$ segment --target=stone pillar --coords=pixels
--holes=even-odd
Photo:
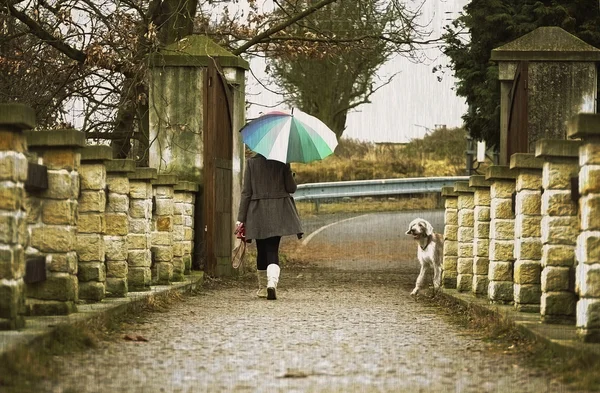
[[[23,131],[35,127],[35,112],[29,107],[17,104],[0,104],[0,111],[0,330],[17,329],[24,327],[25,301],[25,259],[24,252],[27,241],[25,202],[25,183],[28,171],[28,164],[25,156],[27,145]]]
[[[489,282],[488,278],[489,266],[489,249],[490,203],[491,203],[490,190],[491,182],[485,179],[485,175],[475,175],[470,177],[469,181],[469,185],[474,191],[474,228],[473,251],[473,272],[472,291],[475,296],[487,296]]]
[[[106,201],[106,171],[105,162],[111,159],[112,153],[110,146],[96,145],[98,146],[86,146],[81,152],[80,183],[80,192],[78,204],[78,222],[76,248],[78,257],[79,299],[95,302],[100,301],[105,297],[106,289],[105,244],[104,240]]]
[[[195,197],[198,190],[198,184],[191,182],[179,182],[174,188],[175,195],[174,196],[175,204],[174,208],[173,231],[173,237],[174,245],[173,249],[174,259],[174,279],[176,282],[175,276],[179,273],[177,268],[180,264],[177,259],[181,257],[181,265],[183,268],[183,274],[190,274],[191,270],[192,256],[194,233],[194,213]]]
[[[536,145],[536,156],[544,159],[542,183],[544,190],[542,197],[542,221],[541,234],[543,247],[542,251],[541,298],[541,313],[542,321],[548,323],[573,323],[575,319],[576,302],[575,287],[575,247],[579,230],[579,219],[577,215],[577,204],[572,200],[571,185],[571,179],[577,177],[579,172],[579,145],[578,141],[558,140],[541,140]]]
[[[539,312],[540,308],[541,288],[541,257],[542,253],[541,232],[541,217],[542,171],[543,161],[533,154],[518,153],[511,155],[510,168],[517,173],[516,190],[515,225],[514,306],[518,311],[529,312]]]
[[[513,301],[514,226],[513,195],[515,191],[515,173],[507,166],[494,166],[487,168],[486,179],[492,182],[490,189],[491,204],[490,215],[490,236],[488,286],[488,299],[493,303],[507,304]]]
[[[454,190],[458,195],[458,250],[457,273],[457,290],[460,292],[472,291],[473,273],[473,250],[474,228],[474,189],[471,189],[468,182],[456,182]]]
[[[151,233],[152,221],[152,204],[153,192],[152,181],[157,178],[157,172],[155,168],[139,167],[135,171],[129,173],[129,213],[130,219],[129,223],[128,246],[128,285],[130,291],[144,291],[150,289],[151,279],[151,271],[152,257],[151,253],[152,239]]]
[[[129,222],[129,194],[130,190],[128,174],[135,170],[135,161],[126,159],[114,159],[106,162],[107,181],[107,202],[105,218],[106,225],[104,238],[106,249],[106,291],[108,297],[125,297],[129,291],[128,284],[128,244]]]
[[[37,154],[47,168],[48,188],[40,192],[30,193],[28,197],[30,242],[26,252],[26,256],[44,256],[46,261],[46,280],[27,285],[27,307],[30,315],[45,315],[68,314],[75,311],[79,292],[77,275],[78,261],[76,247],[78,198],[80,189],[79,171],[81,154],[80,150],[85,144],[85,133],[72,129],[47,131],[30,131],[26,133],[29,150]]]
[[[580,297],[576,309],[576,323],[578,335],[584,342],[600,342],[600,115],[594,114],[579,114],[569,124],[569,137],[582,139],[579,155],[579,191],[581,195],[579,202],[579,208],[581,216],[580,233],[577,240],[576,253],[577,266],[576,283],[576,290]]]
[[[173,225],[174,203],[174,187],[178,182],[177,176],[171,175],[158,175],[154,183],[154,204],[152,222],[152,250],[154,262],[152,270],[152,278],[155,283],[162,285],[169,285],[173,280],[174,269],[173,260]]]
[[[441,195],[445,200],[445,216],[444,239],[443,261],[442,284],[445,289],[456,289],[457,283],[458,243],[458,194],[454,191],[454,187],[443,187]]]

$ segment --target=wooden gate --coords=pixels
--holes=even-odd
[[[219,65],[211,62],[205,73],[205,90],[206,94],[204,102],[204,163],[203,190],[204,258],[204,271],[209,275],[216,276],[224,274],[231,267],[230,259],[232,247],[232,148],[233,144],[232,125],[232,94]]]
[[[519,63],[516,70],[512,88],[510,92],[510,101],[508,122],[507,143],[507,153],[506,162],[510,162],[511,155],[515,153],[528,153],[528,62],[524,61]]]

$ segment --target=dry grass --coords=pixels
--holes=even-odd
[[[425,195],[400,197],[396,198],[356,198],[326,203],[319,203],[317,211],[317,205],[313,202],[300,201],[296,203],[298,211],[301,217],[305,217],[318,214],[355,213],[363,213],[393,211],[428,210],[440,207],[440,200],[438,196],[430,194]]]

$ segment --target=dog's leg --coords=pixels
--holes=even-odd
[[[411,293],[412,296],[416,296],[421,289],[423,289],[424,284],[425,282],[426,270],[423,262],[421,262],[421,266],[419,275],[416,281],[416,283],[415,287]]]
[[[441,288],[441,280],[442,270],[440,265],[436,264],[434,264],[433,269],[434,273],[433,282],[434,286],[434,290],[437,291]]]

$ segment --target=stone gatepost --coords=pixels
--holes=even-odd
[[[184,269],[183,274],[190,274],[191,270],[194,233],[194,216],[195,196],[199,189],[198,184],[191,182],[179,182],[174,188],[175,194],[174,198],[175,202],[173,227],[173,237],[174,245],[173,249],[174,259],[178,258],[182,259]],[[174,263],[175,267],[180,263]]]
[[[536,156],[544,159],[542,183],[544,189],[541,209],[542,215],[541,232],[542,242],[541,313],[542,321],[548,323],[571,323],[575,321],[576,300],[575,289],[575,247],[580,227],[576,203],[572,199],[571,185],[572,179],[578,176],[579,170],[579,142],[564,140],[541,140],[536,145]]]
[[[174,267],[173,248],[173,232],[174,198],[174,187],[178,182],[177,176],[169,175],[158,175],[156,180],[153,183],[154,202],[152,222],[152,250],[154,263],[152,269],[152,277],[154,282],[161,285],[167,285],[176,280],[180,282],[183,278],[183,271],[182,260],[176,261],[182,265]],[[178,276],[173,276],[176,271]]]
[[[151,281],[151,274],[152,256],[151,252],[152,242],[151,230],[152,226],[153,190],[152,183],[157,177],[157,171],[155,168],[143,167],[137,167],[134,172],[128,173],[129,181],[129,213],[130,219],[129,223],[128,246],[128,285],[130,291],[145,291],[150,289]]]
[[[487,296],[489,282],[488,278],[489,266],[489,249],[490,203],[491,203],[490,190],[491,182],[485,179],[485,175],[475,175],[470,177],[469,181],[469,185],[474,191],[474,229],[473,252],[473,274],[472,291],[475,296]]]
[[[491,204],[490,217],[490,236],[488,286],[488,299],[493,303],[507,304],[513,302],[513,271],[514,257],[513,253],[514,245],[514,228],[515,224],[513,199],[516,187],[515,183],[516,175],[508,166],[492,166],[487,169],[486,179],[492,182],[490,189]]]
[[[514,304],[517,311],[530,312],[539,312],[540,308],[541,286],[541,257],[542,253],[541,230],[541,216],[542,172],[543,160],[536,158],[534,154],[521,153],[511,155],[510,168],[517,173],[516,188],[515,221],[515,244],[514,255],[515,259],[514,272]]]
[[[34,111],[28,106],[17,104],[0,104],[0,111],[0,330],[17,329],[25,326],[24,316],[25,312],[25,256],[24,251],[27,244],[27,233],[25,203],[25,184],[28,172],[28,165],[26,156],[27,144],[23,131],[34,128],[36,123]]]
[[[457,273],[457,290],[460,292],[472,291],[473,273],[473,250],[474,228],[474,189],[470,188],[468,182],[456,182],[454,190],[458,195],[458,250]]]
[[[581,195],[579,202],[579,206],[581,214],[581,232],[578,237],[576,251],[577,268],[576,281],[576,290],[580,297],[576,310],[576,323],[578,335],[584,342],[600,342],[600,115],[594,114],[579,114],[569,124],[569,137],[582,139],[579,155],[579,191]]]
[[[106,283],[107,296],[114,297],[125,297],[129,291],[128,284],[128,244],[129,222],[129,196],[130,188],[128,175],[135,170],[135,161],[127,159],[114,159],[106,162],[107,182],[107,203],[105,217],[105,224],[106,272],[107,276]]]
[[[29,150],[37,154],[47,168],[48,188],[43,191],[28,194],[28,216],[30,240],[26,255],[32,257],[41,256],[45,257],[47,274],[45,280],[27,285],[27,306],[29,315],[61,315],[75,312],[79,293],[77,273],[78,259],[76,248],[78,199],[80,191],[79,167],[81,155],[80,150],[85,144],[85,133],[72,129],[46,131],[26,131]]]
[[[108,146],[98,145],[94,146],[86,146],[81,152],[80,183],[80,193],[78,203],[78,222],[76,248],[79,261],[78,267],[79,289],[79,298],[88,301],[100,301],[105,297],[106,289],[105,244],[104,240],[106,201],[106,171],[105,162],[112,158],[112,149]]]
[[[441,195],[445,200],[445,217],[444,238],[443,261],[442,284],[445,289],[456,289],[457,285],[458,243],[458,195],[454,190],[453,186],[443,187]]]

